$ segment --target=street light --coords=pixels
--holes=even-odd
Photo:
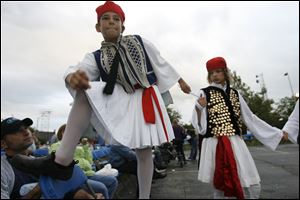
[[[292,94],[292,96],[294,96],[294,92],[291,82],[290,78],[288,73],[287,72],[283,75],[285,76],[289,77],[288,78],[289,83]]]
[[[267,92],[267,88],[266,88],[263,76],[263,73],[262,73],[258,75],[256,75],[256,83],[260,84],[261,90],[261,94],[263,95],[264,99],[268,99]]]

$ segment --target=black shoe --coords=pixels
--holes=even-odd
[[[162,170],[167,168],[167,165],[162,163],[158,164],[155,165],[157,169]]]
[[[168,175],[165,173],[160,173],[154,172],[153,177],[153,179],[157,179],[164,178]]]
[[[65,166],[58,164],[54,162],[55,157],[55,153],[53,151],[51,154],[45,157],[33,158],[23,155],[18,154],[14,156],[11,160],[11,164],[16,168],[21,171],[28,173],[33,174],[37,176],[43,175],[45,176],[49,176],[55,179],[64,180],[68,180],[72,175],[74,166],[76,163],[74,160],[69,166]]]

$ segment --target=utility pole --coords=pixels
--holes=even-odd
[[[263,73],[262,73],[258,75],[256,75],[256,83],[260,84],[261,89],[261,93],[266,101],[267,98],[268,100],[267,92],[267,88],[266,88],[263,76]]]
[[[292,84],[288,73],[286,73],[283,75],[288,77],[288,79],[289,83],[292,94],[292,98],[295,94],[292,86]]]

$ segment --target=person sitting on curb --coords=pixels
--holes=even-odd
[[[32,145],[33,139],[28,129],[34,122],[29,118],[21,120],[12,117],[6,119],[1,122],[1,147],[4,151],[4,153],[1,157],[1,199],[12,199],[21,198],[20,190],[23,185],[31,183],[35,183],[39,181],[39,176],[36,174],[30,174],[17,169],[12,165],[10,161],[13,156],[17,154],[28,155],[28,147]],[[93,199],[94,197],[83,189],[79,189],[72,193],[68,193],[68,198],[81,199]],[[42,194],[39,184],[37,184],[32,190],[22,197],[28,199],[40,198]],[[102,194],[98,193],[97,198],[99,199],[104,198]]]

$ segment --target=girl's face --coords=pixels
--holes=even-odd
[[[221,69],[216,69],[209,72],[209,79],[212,80],[210,81],[218,84],[222,84],[222,86],[225,82],[225,74],[224,69],[220,68]]]
[[[118,39],[118,38],[123,31],[123,28],[121,19],[116,13],[112,12],[107,12],[103,14],[99,20],[98,24],[96,24],[96,28],[97,32],[101,32],[106,42],[111,42],[116,43]]]

